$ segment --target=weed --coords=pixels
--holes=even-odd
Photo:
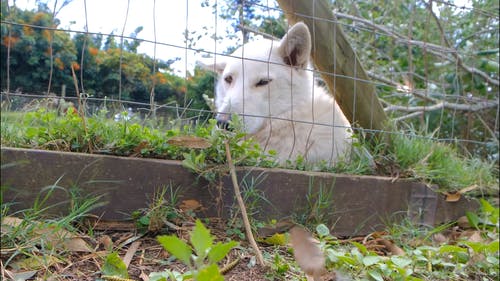
[[[163,248],[187,266],[190,270],[184,274],[180,274],[173,271],[168,270],[162,273],[157,273],[150,275],[151,280],[163,280],[160,278],[176,278],[172,280],[185,280],[185,278],[192,277],[196,280],[224,280],[217,265],[218,262],[225,258],[231,249],[238,245],[238,243],[231,241],[224,243],[219,242],[214,244],[214,239],[210,233],[201,222],[200,220],[196,220],[195,226],[190,235],[190,241],[192,249],[187,243],[175,236],[158,236],[157,238]]]
[[[231,131],[217,129],[216,120],[184,126],[178,124],[177,120],[172,120],[168,129],[158,129],[158,124],[165,122],[160,119],[148,119],[142,120],[126,111],[118,114],[116,120],[110,119],[108,110],[104,107],[94,115],[86,118],[84,122],[76,110],[70,108],[63,116],[59,115],[57,111],[40,108],[35,111],[23,113],[1,112],[1,141],[3,146],[8,146],[109,154],[183,160],[184,166],[212,182],[221,173],[226,173],[224,146],[225,140],[229,141],[235,165],[246,166],[277,167],[274,151],[264,153],[259,145],[243,133],[241,121],[237,116],[232,117]],[[432,135],[423,135],[410,128],[406,131],[396,131],[373,143],[367,143],[362,136],[356,138],[351,155],[331,168],[323,162],[312,166],[302,156],[288,162],[284,167],[301,170],[315,170],[353,174],[379,174],[402,177],[412,177],[438,186],[441,191],[452,191],[477,184],[481,193],[494,194],[498,193],[498,178],[495,164],[486,162],[479,159],[461,156],[452,144],[446,144],[434,140]],[[191,149],[169,144],[168,139],[182,135],[190,135],[205,139],[210,143],[210,147],[203,149]]]
[[[2,220],[1,246],[3,267],[13,267],[32,270],[44,270],[42,274],[51,274],[54,265],[64,263],[62,256],[69,251],[89,250],[88,245],[75,234],[76,230],[74,226],[93,209],[102,205],[99,201],[101,197],[79,197],[76,187],[69,189],[59,186],[60,179],[53,185],[43,188],[34,201],[31,207],[18,211],[11,211],[12,203],[2,204],[1,214]],[[63,191],[70,197],[69,202],[61,202],[57,204],[50,204],[56,191]],[[60,207],[67,203],[68,207],[64,215],[53,218],[47,214],[56,206]],[[2,187],[1,193],[6,192],[7,188]]]
[[[330,268],[336,268],[349,273],[357,278],[366,278],[374,280],[497,280],[499,272],[499,262],[498,215],[499,210],[484,200],[482,200],[479,214],[468,213],[469,223],[481,230],[481,238],[467,239],[467,236],[456,241],[444,242],[439,245],[429,239],[434,235],[447,230],[452,225],[446,225],[435,228],[425,228],[417,227],[408,222],[402,225],[389,229],[387,238],[404,247],[405,255],[381,256],[363,244],[351,241],[350,245],[341,244],[335,237],[331,236],[327,227],[319,224],[316,229],[327,258],[327,263]]]
[[[147,209],[134,212],[132,216],[136,221],[139,230],[146,230],[155,233],[161,230],[165,226],[173,226],[172,222],[177,222],[185,217],[180,210],[176,208],[179,199],[178,194],[179,188],[175,188],[171,185],[167,185],[154,192],[152,200]]]

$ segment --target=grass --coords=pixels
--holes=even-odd
[[[180,160],[184,161],[185,166],[209,180],[214,181],[218,173],[227,171],[220,165],[225,163],[224,140],[229,138],[235,165],[246,166],[277,167],[272,151],[269,155],[263,152],[258,144],[247,138],[240,130],[241,126],[237,121],[233,123],[234,132],[218,130],[214,120],[192,126],[174,125],[179,122],[171,122],[169,128],[161,129],[158,122],[164,124],[169,122],[150,120],[141,120],[133,116],[113,120],[109,117],[110,113],[104,108],[94,115],[83,119],[75,110],[68,110],[63,116],[52,110],[41,108],[32,112],[1,112],[1,145],[5,146],[107,154]],[[411,130],[405,134],[396,132],[387,135],[385,139],[374,144],[365,143],[361,138],[355,144],[349,158],[333,167],[322,165],[312,166],[299,158],[290,162],[284,167],[301,170],[314,170],[361,175],[385,175],[417,179],[436,185],[443,191],[457,190],[477,184],[483,193],[498,193],[497,164],[475,158],[462,156],[452,145],[434,141],[430,136],[422,136]],[[197,149],[168,144],[168,140],[179,136],[189,136],[200,137],[209,143],[209,148]]]
[[[404,220],[401,224],[388,225],[385,231],[372,233],[366,236],[343,239],[332,236],[327,226],[314,222],[315,232],[327,260],[327,266],[330,271],[336,270],[356,280],[412,280],[417,281],[438,280],[467,280],[490,281],[499,279],[499,209],[485,200],[480,200],[480,210],[475,213],[467,213],[467,225],[458,227],[456,222],[436,227],[423,227]],[[38,279],[64,280],[68,273],[59,273],[72,265],[71,260],[81,260],[87,256],[92,256],[99,269],[101,277],[107,275],[112,280],[129,277],[129,270],[122,260],[123,255],[118,255],[119,250],[128,251],[112,244],[107,250],[95,252],[92,247],[81,238],[84,232],[81,221],[91,210],[100,204],[99,197],[81,197],[77,187],[64,188],[57,182],[43,189],[30,208],[13,212],[11,203],[2,203],[1,257],[3,270],[7,270],[11,273],[32,271]],[[169,277],[173,280],[182,280],[183,276],[202,275],[223,277],[217,272],[229,267],[218,262],[225,257],[227,261],[236,262],[238,255],[250,255],[244,245],[232,250],[238,252],[229,255],[229,250],[236,245],[235,236],[224,234],[222,230],[213,231],[217,236],[212,235],[198,220],[193,229],[185,226],[176,228],[175,235],[161,235],[158,241],[166,250],[175,256],[158,260],[159,253],[153,254],[154,258],[146,260],[145,264],[157,266],[150,270],[146,270],[152,280],[159,280],[163,277]],[[286,243],[266,244],[264,256],[269,267],[263,274],[270,280],[304,280],[304,276],[295,262]],[[173,206],[177,204],[177,189],[168,186],[158,189],[153,197],[149,208],[141,213],[149,223],[153,220],[161,221],[169,217],[170,224],[179,225],[195,219],[184,214],[181,221],[176,221],[180,215]],[[59,216],[48,215],[53,207],[51,199],[57,191],[64,191],[69,196],[67,215]],[[320,190],[317,194],[309,193],[310,203],[305,213],[312,214],[324,211],[322,203],[329,195]],[[250,189],[256,183],[248,179],[248,204],[260,196]],[[146,256],[144,251],[158,247],[147,246],[136,253],[136,260],[143,262]],[[86,237],[92,241],[99,240],[97,232],[87,231]],[[254,267],[250,259],[249,263],[241,265],[248,272]],[[149,231],[162,234],[167,231],[163,228],[156,228]],[[83,244],[90,253],[77,254]],[[174,263],[175,259],[185,264],[182,270]],[[130,235],[115,242],[122,245],[124,239],[131,240]],[[325,219],[316,215],[315,220]],[[394,250],[399,249],[403,254]],[[286,240],[286,236],[279,236]]]
[[[1,239],[2,268],[15,268],[25,270],[32,270],[35,275],[39,270],[43,276],[49,277],[55,274],[57,266],[66,263],[65,256],[71,251],[90,251],[90,247],[80,237],[82,233],[78,230],[78,226],[91,210],[102,205],[99,197],[80,197],[76,187],[66,188],[59,186],[57,182],[50,186],[43,188],[33,202],[32,207],[12,212],[13,202],[3,202],[3,194],[10,189],[2,186],[2,192],[1,222],[2,226]],[[67,194],[68,200],[54,205],[52,198],[56,192],[63,192]],[[61,208],[64,203],[65,215],[52,215],[55,207]]]

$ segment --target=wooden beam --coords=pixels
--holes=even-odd
[[[383,129],[386,116],[381,104],[378,99],[374,86],[370,81],[362,65],[348,41],[331,8],[325,0],[277,0],[290,24],[294,24],[300,21],[304,22],[310,29],[313,44],[312,51],[312,57],[316,68],[321,74],[330,91],[335,97],[337,102],[350,122],[356,126],[368,129],[379,130]]]

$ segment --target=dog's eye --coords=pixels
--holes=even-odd
[[[256,84],[257,87],[267,85],[270,81],[271,83],[272,79],[262,79],[257,83]]]
[[[230,75],[229,75],[224,78],[224,79],[226,83],[231,84],[233,80],[232,76]]]

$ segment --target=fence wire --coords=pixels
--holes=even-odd
[[[212,116],[216,77],[194,64],[197,59],[213,58],[214,62],[232,56],[231,52],[241,44],[263,37],[279,40],[291,25],[287,20],[288,15],[276,2],[267,0],[228,1],[178,1],[171,9],[182,7],[183,21],[169,21],[163,2],[130,0],[121,2],[125,9],[125,14],[108,10],[110,32],[104,32],[94,25],[96,9],[109,9],[110,5],[95,8],[89,1],[74,0],[61,3],[50,1],[37,7],[24,8],[16,6],[16,2],[2,1],[1,36],[2,109],[30,110],[29,101],[47,99],[66,100],[78,105],[82,98],[97,108],[105,102],[122,103],[122,107],[144,112],[144,116],[156,116],[157,112],[164,110],[169,119],[204,120]],[[353,94],[362,83],[371,84],[376,90],[377,97],[389,119],[402,128],[412,128],[423,133],[422,137],[454,143],[469,153],[484,157],[498,156],[499,122],[499,52],[498,5],[483,1],[471,6],[465,6],[453,1],[396,1],[397,3],[333,1],[329,5],[335,16],[332,22],[341,26],[359,61],[346,61],[356,69],[366,71],[368,79],[311,69],[317,82],[322,84],[321,75],[333,76],[336,84],[347,78],[354,82]],[[79,29],[63,21],[64,11],[76,8],[83,12],[83,28]],[[403,134],[404,130],[391,131],[362,127],[351,119],[351,123],[356,131],[389,134]],[[176,27],[183,36],[175,39],[160,36],[164,31]],[[333,31],[329,38],[323,38],[333,45],[341,36]],[[142,18],[144,27],[131,26],[132,18]],[[296,15],[322,22],[327,20],[313,15]],[[201,10],[210,15],[208,21],[201,21]],[[353,115],[360,114],[357,103],[352,105]],[[315,123],[311,120],[292,120],[301,123]],[[281,121],[282,116],[263,116]],[[259,117],[244,110],[246,117]],[[312,36],[316,37],[316,30],[310,30]],[[334,69],[343,67],[335,64]]]

